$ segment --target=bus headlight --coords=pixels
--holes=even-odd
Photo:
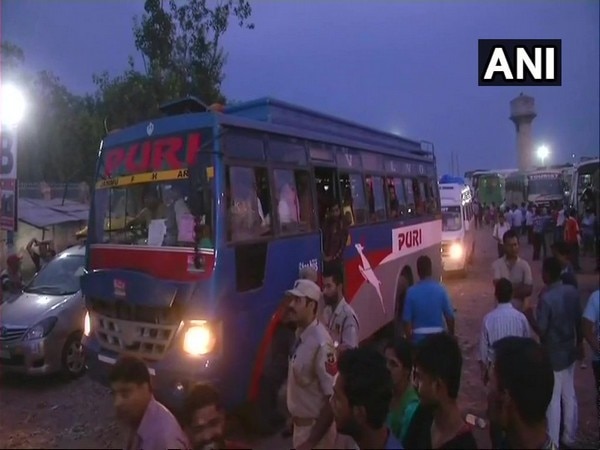
[[[215,332],[205,320],[194,320],[189,322],[189,326],[185,332],[183,343],[183,348],[186,353],[195,356],[199,356],[211,353],[214,349],[217,342],[217,337]]]
[[[86,313],[84,319],[83,332],[85,336],[89,336],[91,332],[91,320],[89,312],[86,311]]]
[[[461,243],[456,242],[456,243],[451,244],[449,253],[451,258],[454,259],[460,259],[463,255],[463,247]]]

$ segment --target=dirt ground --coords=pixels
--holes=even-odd
[[[118,448],[122,445],[123,433],[113,418],[109,391],[86,378],[67,383],[59,378],[33,379],[3,376],[0,387],[0,448]],[[446,282],[456,309],[457,321],[456,331],[463,351],[464,363],[459,403],[464,411],[484,418],[485,404],[484,390],[480,380],[477,359],[477,347],[482,316],[494,307],[490,266],[495,256],[495,247],[490,236],[492,231],[488,229],[478,231],[477,255],[473,266],[466,279],[447,277]],[[577,364],[576,375],[576,388],[579,404],[579,448],[598,448],[598,422],[596,417],[593,373],[588,360],[588,367],[584,369]],[[593,261],[583,259],[584,273],[579,275],[582,303],[599,284],[598,274],[593,272]],[[277,435],[266,439],[258,439],[247,433],[241,437],[254,448],[267,450],[289,448],[292,442]],[[541,289],[540,262],[531,262],[534,275],[534,294]],[[487,429],[475,431],[480,448],[489,448]],[[531,246],[522,245],[522,256],[531,261]]]

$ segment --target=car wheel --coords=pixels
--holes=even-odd
[[[82,336],[81,332],[76,332],[69,337],[65,343],[62,352],[62,367],[65,375],[70,378],[76,378],[80,376],[84,373],[86,368],[81,340]]]

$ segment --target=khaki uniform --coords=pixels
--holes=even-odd
[[[315,320],[297,336],[296,346],[290,358],[288,374],[287,391],[287,406],[294,423],[293,438],[293,444],[296,448],[308,439],[322,408],[333,393],[334,379],[337,372],[337,364],[333,342],[326,329],[319,321]],[[336,436],[335,423],[330,428],[320,442],[313,448],[333,448]]]
[[[359,331],[359,323],[356,315],[352,307],[342,298],[334,310],[329,306],[325,307],[322,314],[323,322],[327,327],[335,346],[338,351],[358,347],[359,341],[358,333]]]

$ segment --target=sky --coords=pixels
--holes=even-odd
[[[414,139],[434,142],[440,174],[451,171],[451,153],[458,154],[460,172],[480,168],[511,168],[517,166],[516,133],[509,116],[509,101],[521,92],[535,97],[538,117],[533,122],[534,146],[546,145],[550,150],[549,163],[572,162],[572,155],[597,155],[600,147],[599,126],[600,119],[599,36],[600,1],[435,1],[251,1],[255,30],[240,29],[233,21],[222,42],[228,55],[223,90],[226,96],[237,101],[269,96]],[[74,92],[81,93],[93,91],[92,74],[106,70],[115,75],[126,68],[128,56],[141,60],[135,49],[131,28],[134,16],[143,13],[143,0],[1,0],[1,37],[23,48],[29,69],[53,71]],[[478,87],[477,42],[481,39],[562,39],[562,87]]]

